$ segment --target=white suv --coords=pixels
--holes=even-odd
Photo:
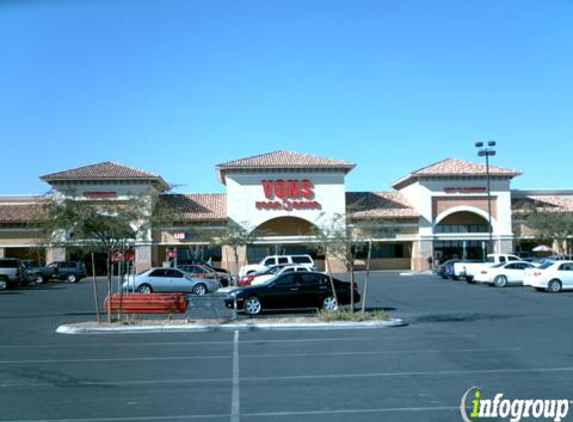
[[[301,265],[312,269],[315,265],[311,255],[275,255],[273,256],[269,256],[265,258],[257,264],[246,265],[241,268],[239,272],[239,277],[242,277],[248,274],[266,269],[271,266],[278,265]]]

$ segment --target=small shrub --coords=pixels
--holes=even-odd
[[[339,309],[335,311],[331,311],[319,310],[318,315],[319,320],[327,322],[338,321],[352,321],[356,322],[367,321],[372,321],[376,320],[381,321],[386,321],[390,319],[388,314],[382,310],[375,310],[362,313],[363,312],[351,312],[345,309]]]

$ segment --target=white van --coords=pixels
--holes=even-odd
[[[266,257],[257,264],[246,265],[241,268],[239,272],[239,277],[242,277],[248,274],[266,269],[275,265],[301,265],[313,269],[315,264],[311,256],[309,255],[275,255]]]

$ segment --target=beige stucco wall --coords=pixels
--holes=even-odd
[[[483,197],[476,197],[478,196],[471,197],[465,196],[467,197],[433,197],[432,200],[433,219],[435,220],[437,216],[450,209],[463,206],[464,207],[470,207],[479,209],[487,213],[488,211],[488,203],[487,196]],[[496,219],[498,215],[497,208],[497,197],[492,196],[491,201],[492,217]]]

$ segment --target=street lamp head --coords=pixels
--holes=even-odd
[[[476,148],[482,148],[484,144],[482,143],[484,142],[476,142],[475,145]]]
[[[496,146],[496,142],[494,141],[488,141],[488,145],[489,147],[493,147]]]

